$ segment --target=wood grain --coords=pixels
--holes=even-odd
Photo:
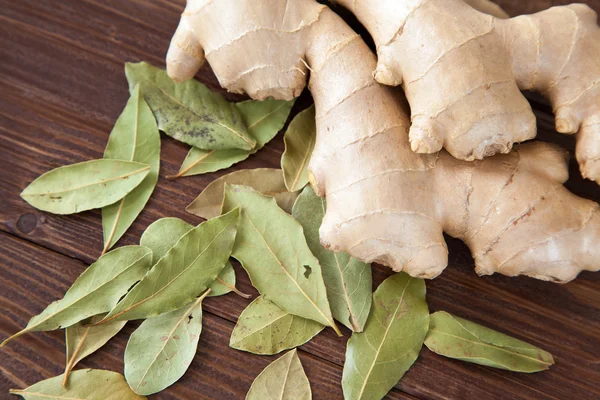
[[[58,166],[101,157],[110,131],[128,97],[123,62],[145,60],[160,66],[184,4],[184,0],[74,0],[66,1],[0,0],[0,160],[0,249],[4,257],[0,263],[2,317],[0,323],[2,339],[25,325],[30,317],[61,296],[86,265],[94,261],[103,249],[100,213],[96,211],[70,216],[56,216],[36,211],[19,198],[18,193],[40,174]],[[531,375],[511,373],[445,359],[426,350],[389,398],[474,399],[577,399],[600,398],[600,276],[585,272],[575,282],[562,286],[526,278],[476,277],[468,250],[461,242],[449,239],[450,265],[440,278],[427,283],[431,311],[445,310],[541,346],[555,355],[557,365],[547,372]],[[228,348],[229,336],[237,317],[250,301],[232,295],[206,300],[206,323],[197,358],[182,381],[153,398],[162,399],[242,399],[252,380],[272,359],[244,353]],[[197,224],[201,220],[184,212],[184,208],[207,184],[225,172],[167,181],[164,177],[176,173],[188,147],[166,137],[162,138],[161,179],[147,207],[119,244],[134,244],[151,221],[171,215]],[[61,332],[28,335],[0,350],[0,394],[10,387],[22,387],[61,373],[64,361],[64,344]],[[342,340],[328,329],[302,348],[301,357],[310,379],[315,399],[341,399],[340,381],[348,330]],[[80,366],[111,369],[122,372],[122,351],[135,324],[131,324],[116,339]],[[572,138],[554,133],[551,112],[539,97],[532,96],[542,140],[554,141],[572,150]],[[234,168],[278,167],[283,147],[280,136],[262,150]],[[581,178],[573,161],[568,188],[581,196],[600,201],[600,187]],[[512,15],[536,11],[564,1],[499,1]],[[219,85],[207,65],[197,77],[215,91]],[[256,295],[245,272],[236,266],[240,290]],[[388,269],[374,267],[374,288],[391,273]],[[309,97],[305,95],[294,111],[306,106]],[[586,1],[599,11],[600,1]],[[241,100],[240,96],[225,94],[231,100]]]

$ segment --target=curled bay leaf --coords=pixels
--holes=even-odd
[[[315,146],[316,136],[315,106],[311,107],[301,112],[293,119],[284,135],[285,150],[282,156],[281,165],[284,174],[285,184],[290,192],[301,190],[309,182],[308,165]]]
[[[126,347],[124,359],[125,367],[125,377],[131,388],[137,393],[143,395],[149,395],[160,391],[173,384],[184,375],[194,358],[202,328],[202,301],[207,293],[180,309],[145,320],[131,336]]]
[[[91,318],[91,320],[86,323],[79,322],[65,329],[66,355],[67,361],[65,371],[63,375],[63,387],[67,384],[69,375],[71,371],[77,363],[100,348],[119,332],[125,325],[128,321],[119,321],[97,326],[91,325],[101,320],[105,314],[101,314]]]
[[[440,311],[431,315],[431,321],[425,344],[431,351],[444,356],[478,364],[512,371],[530,373],[546,370],[555,363],[551,354],[535,346],[501,333],[461,318],[456,317],[446,312]]]
[[[388,278],[378,287],[373,296],[373,305],[363,333],[353,333],[347,344],[346,357],[343,372],[342,385],[345,399],[382,399],[397,383],[417,358],[423,344],[429,325],[429,314],[425,296],[425,284],[423,280],[414,278],[405,273],[399,273]]]
[[[111,248],[122,236],[141,212],[149,199],[158,181],[160,160],[160,137],[154,115],[139,92],[139,86],[136,86],[125,108],[119,117],[110,135],[104,155],[104,159],[110,159],[132,161],[148,164],[150,168],[149,173],[137,187],[119,201],[102,209],[102,220],[104,239],[104,252]]]
[[[194,226],[178,218],[163,218],[156,221],[149,226],[143,234],[140,240],[141,245],[149,247],[153,252],[153,266],[161,258],[188,232],[194,228]],[[227,263],[214,282],[210,285],[211,291],[208,297],[214,297],[223,295],[233,291],[242,297],[249,298],[250,296],[240,292],[235,286],[236,282],[236,276],[233,267],[228,260]]]
[[[219,94],[212,91],[196,80],[192,79],[180,84],[175,82],[169,78],[165,70],[157,68],[145,62],[138,63],[126,63],[125,71],[131,92],[139,84],[144,97],[156,117],[159,129],[175,139],[193,146],[204,149],[235,149],[250,150],[255,147],[256,141],[249,133],[238,109],[234,104],[229,102]]]
[[[66,293],[63,299],[53,302],[40,314],[32,318],[23,330],[4,341],[2,345],[26,332],[54,330],[67,327],[92,316],[110,311],[133,284],[142,279],[149,269],[151,264],[151,249],[141,246],[125,246],[114,250],[102,256],[81,274]]]
[[[128,194],[142,182],[150,171],[150,166],[142,163],[117,160],[99,159],[60,167],[45,173],[36,179],[21,193],[21,197],[35,208],[56,214],[70,214],[107,206],[116,202]]]
[[[292,214],[297,221],[302,225],[308,246],[312,252],[318,259],[321,266],[328,297],[334,318],[355,332],[362,332],[371,308],[372,296],[372,279],[371,266],[351,257],[346,252],[335,253],[326,249],[320,244],[319,229],[326,211],[326,200],[317,196],[310,187],[306,187],[295,202]]]
[[[311,320],[288,313],[263,296],[259,296],[243,311],[239,317],[230,339],[230,346],[235,349],[247,351],[256,354],[271,355],[306,343],[324,329],[323,325]]]
[[[264,101],[256,101],[252,100],[236,103],[236,106],[241,113],[247,128],[252,137],[256,139],[256,146],[251,150],[230,149],[226,150],[204,150],[194,147],[190,150],[178,172],[175,177],[189,176],[217,171],[226,168],[247,158],[259,150],[275,136],[284,125],[295,101],[284,101],[268,99]]]
[[[221,214],[224,192],[225,183],[248,186],[265,195],[273,197],[284,211],[290,213],[295,200],[298,196],[298,192],[288,192],[285,186],[283,178],[282,170],[269,168],[260,168],[258,169],[245,169],[233,172],[217,179],[210,183],[190,205],[185,209],[190,213],[206,219],[212,218]]]
[[[246,400],[263,400],[267,399],[276,400],[308,400],[312,399],[312,394],[309,382],[296,351],[295,348],[284,355],[267,366],[257,377],[252,384],[250,389],[246,396]]]
[[[260,194],[249,187],[226,184],[223,211],[226,212],[239,207],[241,211],[233,257],[239,261],[248,273],[253,285],[266,297],[288,312],[320,323],[332,327],[341,337],[341,334],[332,317],[319,262],[311,253],[306,243],[301,225],[290,215],[278,207],[274,199]]]
[[[188,232],[159,260],[139,283],[114,307],[101,323],[105,323],[110,321],[143,319],[179,309],[192,301],[209,287],[221,272],[225,266],[231,254],[236,235],[236,227],[239,217],[239,210],[235,209],[223,216],[204,222]]]
[[[37,383],[25,389],[20,390],[11,388],[10,393],[20,396],[27,400],[105,400],[109,399],[128,400],[142,400],[147,398],[133,393],[122,375],[115,372],[104,370],[85,369],[74,371],[71,375],[68,386],[64,387],[61,384],[63,377],[59,376],[48,379]]]

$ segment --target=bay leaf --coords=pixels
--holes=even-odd
[[[311,156],[315,146],[316,138],[316,132],[315,109],[314,105],[309,108],[301,112],[293,119],[284,135],[285,150],[281,159],[281,167],[283,171],[286,186],[290,192],[298,191],[308,184],[309,180],[308,167]]]
[[[77,363],[103,346],[123,328],[128,321],[119,321],[97,326],[93,326],[92,324],[101,320],[106,314],[101,314],[91,318],[87,323],[79,322],[66,328],[65,330],[66,356],[67,361],[65,371],[63,375],[63,386],[66,386],[70,372]]]
[[[306,243],[301,225],[290,215],[278,207],[274,199],[260,194],[249,187],[226,184],[223,211],[227,212],[236,208],[241,208],[238,232],[232,256],[239,261],[248,273],[253,285],[266,297],[288,312],[330,326],[341,336],[341,334],[332,317],[318,260],[311,253]]]
[[[56,214],[70,214],[107,206],[116,202],[128,194],[143,181],[150,171],[150,165],[134,162],[116,160],[98,159],[70,165],[57,168],[45,173],[33,181],[22,191],[21,196],[26,202],[38,209]]]
[[[144,319],[179,309],[192,301],[209,287],[224,268],[231,254],[236,235],[236,227],[239,217],[239,210],[234,210],[220,217],[204,222],[186,233],[152,268],[142,280],[115,306],[101,323],[110,321]]]
[[[309,381],[304,371],[296,349],[294,349],[285,354],[281,357],[270,364],[261,372],[253,382],[247,395],[245,400],[308,400],[312,399],[312,394]]]
[[[444,356],[478,364],[512,371],[530,373],[546,370],[555,363],[551,354],[535,346],[472,322],[452,315],[446,312],[440,311],[431,315],[429,331],[424,344],[432,351]]]
[[[140,240],[140,244],[153,250],[153,265],[169,251],[177,242],[181,237],[194,228],[194,226],[178,218],[163,218],[156,221],[149,226],[143,234]],[[214,282],[210,285],[211,291],[208,297],[214,297],[223,295],[233,291],[242,297],[249,298],[250,296],[241,292],[235,287],[236,281],[235,272],[231,264],[229,260]]]
[[[230,347],[240,350],[247,351],[255,354],[270,355],[299,346],[307,342],[324,329],[323,325],[311,320],[290,314],[263,296],[259,296],[245,308],[239,317],[230,339]]]
[[[319,230],[326,211],[326,200],[317,196],[309,185],[302,192],[294,205],[292,215],[302,225],[308,246],[320,263],[328,297],[334,318],[355,332],[362,332],[371,308],[372,296],[372,279],[371,266],[358,260],[343,252],[335,253],[324,248],[320,243]]]
[[[131,336],[127,344],[124,357],[124,365],[125,377],[129,385],[138,395],[149,395],[161,391],[174,383],[182,377],[190,365],[196,352],[199,339],[202,329],[202,302],[207,293],[184,307],[180,309],[145,320]]]
[[[298,192],[288,192],[285,186],[283,178],[282,170],[269,168],[259,168],[257,169],[244,169],[227,174],[211,182],[190,205],[186,208],[187,212],[198,216],[207,219],[220,215],[224,196],[224,187],[226,183],[248,186],[261,193],[268,196],[274,197],[280,207],[290,214],[295,200],[298,196]]]
[[[255,147],[256,141],[248,132],[238,108],[218,93],[213,92],[195,78],[179,84],[170,79],[165,70],[155,67],[145,62],[138,63],[126,63],[125,71],[131,92],[139,84],[144,97],[156,117],[159,129],[175,139],[193,146],[205,149],[236,149],[249,150]]]
[[[228,150],[203,150],[196,147],[192,147],[175,177],[189,176],[217,171],[226,168],[247,158],[265,146],[283,127],[294,103],[294,100],[286,101],[268,99],[264,101],[256,101],[252,100],[236,103],[236,106],[241,113],[248,131],[256,141],[256,146],[251,150],[232,149]]]
[[[418,357],[428,330],[429,322],[428,307],[425,298],[425,284],[423,280],[414,278],[405,273],[399,273],[388,278],[378,287],[373,296],[373,305],[363,333],[353,333],[347,344],[346,357],[343,372],[342,386],[345,399],[382,399],[397,383]]]
[[[112,247],[128,229],[143,209],[153,192],[159,177],[160,155],[160,137],[155,119],[150,109],[139,92],[139,86],[136,86],[122,113],[119,117],[109,137],[104,155],[104,159],[110,159],[132,161],[148,164],[150,169],[148,174],[141,183],[121,200],[102,209],[102,220],[104,240],[104,253]]]
[[[112,371],[91,369],[76,370],[72,373],[67,387],[61,386],[62,376],[58,376],[41,381],[23,390],[11,389],[9,393],[21,396],[27,400],[142,400],[147,398],[133,393],[122,375]]]
[[[151,250],[141,246],[125,246],[114,250],[102,256],[81,274],[66,293],[63,299],[53,302],[41,313],[30,320],[26,328],[5,340],[2,345],[26,332],[54,330],[67,327],[92,316],[110,311],[133,284],[143,278],[150,268],[151,258]]]

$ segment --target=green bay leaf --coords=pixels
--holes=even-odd
[[[382,399],[397,383],[418,357],[428,330],[429,322],[428,307],[425,298],[425,284],[423,280],[414,278],[404,273],[399,273],[388,278],[378,287],[373,296],[373,305],[363,333],[353,333],[347,344],[346,357],[343,372],[342,385],[345,399]]]
[[[189,303],[207,289],[222,271],[230,257],[236,235],[236,227],[239,217],[239,210],[234,210],[220,217],[204,222],[186,233],[152,268],[144,278],[115,306],[101,323],[116,320],[130,320],[147,318],[178,309]]]
[[[308,400],[312,399],[310,384],[301,363],[295,348],[284,355],[267,366],[257,377],[252,384],[250,389],[246,396],[246,400],[263,400],[267,399],[276,400]]]
[[[125,369],[125,377],[131,388],[137,393],[143,395],[149,395],[161,391],[174,383],[184,375],[192,361],[196,352],[199,339],[202,329],[202,300],[206,296],[202,296],[180,309],[145,320],[131,336],[127,344],[124,357]]]
[[[223,150],[204,150],[194,147],[188,153],[176,177],[189,176],[217,171],[226,168],[247,158],[265,146],[283,127],[294,103],[294,100],[286,101],[268,99],[264,101],[258,101],[250,100],[235,104],[241,113],[249,133],[255,138],[257,145],[251,150],[241,150],[237,149]]]
[[[141,183],[150,172],[150,165],[127,161],[99,159],[60,167],[45,173],[36,179],[21,193],[21,197],[35,208],[56,214],[70,214],[107,206],[116,202],[128,194]]]
[[[122,113],[119,117],[110,135],[104,154],[104,159],[110,159],[140,162],[150,166],[150,171],[141,183],[121,200],[102,209],[102,220],[104,240],[104,252],[111,248],[121,237],[131,225],[143,209],[150,197],[155,187],[159,177],[160,155],[160,137],[154,116],[148,105],[140,95],[139,86],[136,86]]]
[[[294,205],[292,215],[302,225],[308,246],[320,263],[328,297],[334,318],[355,332],[362,332],[371,308],[372,296],[372,279],[371,266],[351,257],[346,252],[335,253],[326,249],[320,244],[319,229],[326,211],[326,200],[317,196],[310,187],[306,187],[302,192]]]
[[[286,186],[290,192],[298,191],[308,184],[309,180],[308,167],[312,153],[315,147],[316,135],[315,106],[311,107],[301,112],[293,119],[284,135],[285,150],[281,159],[281,167],[283,171]]]
[[[188,232],[194,228],[194,226],[178,218],[163,218],[156,221],[149,226],[143,234],[140,240],[141,245],[149,247],[153,252],[153,266],[161,258]],[[214,297],[223,295],[233,291],[242,296],[248,298],[249,296],[240,292],[235,286],[236,282],[236,276],[233,267],[228,260],[225,266],[216,279],[210,286],[211,290],[209,297]]]
[[[223,96],[212,91],[196,80],[192,79],[180,84],[175,82],[169,78],[165,70],[157,68],[145,62],[138,63],[126,63],[125,71],[131,92],[139,84],[144,97],[156,117],[159,129],[175,139],[193,146],[204,149],[235,149],[250,150],[255,147],[256,141],[249,133],[238,109],[233,103],[229,103]]]
[[[66,356],[67,361],[65,371],[63,375],[63,386],[67,385],[69,375],[74,367],[77,363],[103,346],[124,327],[127,321],[119,321],[101,325],[91,325],[99,321],[106,315],[104,313],[91,318],[88,323],[80,322],[65,328]]]
[[[311,253],[306,243],[301,225],[290,215],[278,207],[274,199],[260,194],[249,187],[225,184],[224,212],[240,207],[240,220],[233,255],[242,265],[248,273],[253,285],[266,297],[288,312],[330,326],[341,336],[332,316],[318,260]]]
[[[64,388],[61,383],[64,377],[60,376],[54,377],[37,383],[23,390],[11,389],[9,393],[21,396],[27,400],[142,400],[147,398],[138,395],[131,391],[122,375],[115,372],[104,370],[85,369],[74,371],[69,380],[69,384]]]
[[[206,219],[212,218],[221,214],[224,192],[225,183],[248,186],[265,195],[273,197],[284,211],[291,213],[294,202],[298,196],[298,192],[287,192],[283,178],[282,170],[269,168],[259,168],[257,169],[245,169],[233,172],[217,179],[210,183],[190,205],[185,209],[190,213]]]
[[[32,318],[23,330],[4,341],[2,345],[26,332],[54,330],[67,327],[92,316],[110,311],[131,286],[144,277],[151,265],[151,249],[140,246],[125,246],[114,250],[102,256],[81,274],[66,293],[63,299],[53,302],[40,314]]]
[[[255,354],[270,355],[299,346],[307,342],[324,329],[324,325],[311,320],[288,313],[263,296],[259,296],[241,313],[230,338],[230,347],[240,350],[247,351]]]
[[[444,356],[491,367],[520,372],[531,373],[546,370],[555,363],[551,354],[535,346],[501,333],[461,318],[456,317],[446,312],[440,311],[431,315],[431,321],[425,344],[431,351]]]

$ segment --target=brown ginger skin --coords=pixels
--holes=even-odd
[[[561,184],[568,178],[565,153],[554,146],[541,143],[524,144],[512,153],[474,162],[459,161],[443,151],[437,154],[417,154],[411,150],[408,135],[409,121],[406,107],[399,90],[379,85],[372,76],[377,60],[361,38],[328,8],[311,0],[211,0],[191,0],[188,5],[168,54],[168,71],[173,78],[181,80],[191,78],[202,61],[201,54],[205,54],[221,83],[229,90],[248,93],[255,98],[290,98],[302,92],[310,69],[309,87],[315,100],[317,124],[317,142],[310,165],[313,186],[318,194],[327,197],[327,212],[320,232],[322,243],[336,251],[346,251],[366,262],[376,261],[417,277],[434,278],[446,267],[448,254],[443,232],[464,240],[473,252],[478,274],[502,273],[511,276],[523,274],[541,279],[565,282],[575,278],[581,270],[598,270],[599,248],[593,245],[600,235],[600,214],[596,203],[579,198],[566,190]]]
[[[600,30],[595,12],[584,4],[555,7],[536,14],[507,19],[498,18],[478,12],[460,0],[335,0],[352,11],[371,33],[377,46],[378,62],[375,72],[377,81],[389,85],[402,85],[411,106],[412,116],[410,139],[413,150],[423,153],[437,152],[443,147],[458,159],[471,160],[509,151],[512,145],[535,136],[535,118],[520,90],[535,90],[549,98],[556,115],[556,128],[558,132],[577,135],[576,155],[583,177],[600,182]],[[471,5],[491,14],[501,16],[496,8],[479,0],[467,0]]]

